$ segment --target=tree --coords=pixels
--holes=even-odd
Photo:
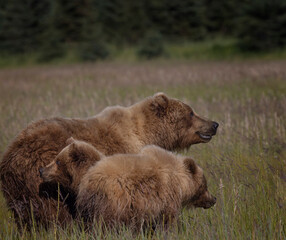
[[[143,39],[140,47],[137,53],[139,57],[143,58],[150,59],[162,56],[163,55],[165,51],[164,50],[163,39],[161,34],[157,32],[153,31],[149,31]]]
[[[45,62],[50,61],[56,58],[62,57],[64,55],[63,36],[61,31],[57,28],[56,23],[56,17],[58,6],[58,1],[56,0],[50,0],[50,4],[45,17],[42,24],[44,29],[40,35],[39,37],[40,39],[40,54],[38,60],[41,61]]]
[[[165,36],[168,36],[172,38],[188,38],[194,40],[200,40],[204,38],[206,33],[205,22],[206,24],[205,13],[205,7],[203,1],[189,0],[174,1],[162,0],[157,0],[153,1],[148,1],[148,9],[151,25]]]
[[[241,6],[245,0],[239,0],[241,1],[235,0],[204,0],[205,2],[206,11],[205,13],[207,30],[212,34],[228,36],[229,35],[233,35],[234,32],[236,27],[236,19],[238,15]]]
[[[1,25],[0,32],[0,50],[2,51],[16,53],[29,52],[33,51],[37,49],[39,45],[39,36],[43,30],[42,25],[42,20],[45,16],[48,4],[48,0],[43,0],[39,1],[35,0],[11,0],[5,1],[0,5],[1,9],[0,14]]]
[[[286,2],[283,0],[252,0],[243,5],[241,16],[239,20],[238,29],[237,34],[240,40],[240,47],[245,50],[252,51],[267,51],[274,48],[283,47],[286,45]]]
[[[87,0],[87,7],[85,10],[84,18],[82,18],[81,40],[79,41],[78,54],[80,59],[84,61],[95,61],[101,59],[105,59],[109,54],[109,52],[103,39],[104,39],[100,24],[98,21],[98,14],[97,14],[95,2],[91,0]]]
[[[148,16],[148,12],[146,10],[146,0],[139,1],[127,0],[124,1],[120,0],[95,0],[96,7],[98,15],[98,20],[101,25],[103,34],[109,42],[118,43],[137,43],[145,34],[149,26]]]

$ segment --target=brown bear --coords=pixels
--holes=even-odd
[[[67,140],[67,145],[56,157],[51,163],[44,167],[39,169],[40,175],[44,182],[55,182],[60,183],[62,187],[69,190],[69,193],[76,196],[78,187],[82,177],[84,176],[89,168],[102,158],[105,156],[98,151],[95,147],[88,143],[83,141],[76,140],[72,137]]]
[[[105,227],[114,228],[125,226],[137,231],[141,230],[148,226],[163,226],[168,227],[178,216],[182,207],[198,207],[209,208],[216,203],[216,198],[209,193],[207,187],[207,183],[201,168],[189,157],[177,156],[161,148],[152,145],[144,147],[139,154],[118,154],[104,158],[91,167],[83,177],[79,186],[76,204],[80,215],[87,224],[97,223],[102,221]]]
[[[58,187],[57,183],[42,183],[38,169],[49,164],[66,145],[66,140],[71,137],[88,142],[94,146],[104,155],[111,155],[117,153],[137,153],[146,145],[153,144],[169,150],[188,148],[193,144],[209,142],[216,133],[218,123],[200,117],[194,113],[191,107],[178,100],[170,98],[163,94],[159,93],[129,107],[109,107],[93,117],[82,119],[55,118],[40,120],[30,124],[15,139],[4,154],[0,166],[0,176],[2,183],[2,191],[9,207],[14,213],[16,222],[27,224],[28,229],[34,219],[36,223],[46,226],[54,220],[63,225],[71,220],[74,214],[74,196],[66,189],[60,186],[60,193],[57,192]]]
[[[138,154],[116,154],[112,156],[106,157],[101,156],[95,148],[86,143],[78,141],[74,141],[61,151],[54,161],[45,168],[41,169],[43,178],[45,182],[56,181],[63,185],[69,186],[73,192],[77,195],[77,207],[79,214],[88,225],[102,221],[106,227],[118,227],[124,225],[138,231],[152,223],[152,224],[168,226],[170,222],[176,220],[181,208],[185,206],[192,207],[190,206],[208,208],[215,204],[216,200],[207,190],[207,183],[202,170],[191,158],[181,156],[177,156],[167,151],[153,145],[144,147]],[[82,170],[81,163],[85,166],[94,164],[88,169]]]

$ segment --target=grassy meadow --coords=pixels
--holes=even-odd
[[[128,106],[159,91],[188,103],[197,113],[220,123],[217,135],[209,143],[194,145],[180,154],[192,156],[205,172],[210,192],[217,197],[217,204],[212,209],[184,209],[180,217],[180,226],[175,227],[166,232],[158,230],[152,234],[147,233],[134,236],[127,229],[117,233],[104,234],[97,231],[86,233],[74,224],[64,229],[56,225],[49,230],[41,229],[30,233],[18,231],[11,215],[5,204],[4,198],[0,194],[0,239],[118,239],[210,239],[286,239],[286,61],[263,60],[259,61],[253,60],[225,62],[224,61],[195,63],[184,60],[168,61],[130,62],[129,63],[108,62],[53,66],[33,66],[22,68],[0,69],[0,157],[18,132],[27,126],[32,121],[53,116],[76,117],[88,117],[96,114],[107,106],[114,105]]]

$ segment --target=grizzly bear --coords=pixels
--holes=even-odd
[[[86,119],[53,118],[40,120],[30,124],[15,139],[4,154],[0,166],[0,176],[2,183],[2,191],[9,207],[13,212],[17,223],[23,223],[29,228],[33,221],[44,226],[48,226],[50,222],[56,220],[59,224],[64,225],[74,217],[74,196],[66,189],[56,183],[42,183],[38,169],[49,164],[66,145],[66,140],[71,137],[90,143],[98,149],[103,155],[112,155],[116,153],[137,153],[146,145],[153,144],[169,150],[189,148],[192,144],[209,142],[217,130],[218,123],[200,117],[194,113],[191,107],[178,100],[169,98],[164,93],[159,93],[129,107],[108,107],[97,115]]]
[[[88,143],[83,141],[76,140],[71,137],[66,141],[67,145],[56,157],[53,161],[43,168],[39,168],[40,176],[45,182],[55,182],[60,183],[62,187],[69,190],[69,193],[76,196],[78,187],[82,177],[86,174],[87,170],[96,162],[105,156],[98,151],[95,147]]]
[[[216,198],[209,193],[207,187],[207,183],[201,168],[189,157],[177,156],[167,151],[153,145],[144,147],[139,154],[118,154],[104,158],[91,167],[83,177],[79,186],[76,204],[80,215],[88,225],[102,221],[105,227],[112,228],[116,228],[122,226],[130,227],[136,231],[142,230],[148,226],[163,226],[167,227],[176,220],[182,207],[198,207],[209,208],[215,204]]]
[[[181,156],[177,156],[167,151],[153,145],[144,147],[138,154],[117,154],[107,157],[100,156],[97,150],[89,144],[78,141],[75,141],[62,150],[52,163],[46,167],[41,169],[42,175],[45,182],[56,181],[63,185],[69,186],[73,192],[77,195],[77,199],[76,203],[79,214],[87,225],[103,221],[105,227],[118,227],[123,225],[137,231],[151,224],[168,226],[170,222],[176,220],[180,210],[184,206],[209,208],[215,204],[216,200],[207,190],[207,184],[201,168],[190,158]],[[88,169],[82,170],[81,164],[92,166]]]

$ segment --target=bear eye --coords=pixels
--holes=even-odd
[[[57,160],[56,163],[58,165],[60,165],[60,161]]]
[[[193,117],[194,116],[194,112],[192,111],[191,110],[190,116]]]

